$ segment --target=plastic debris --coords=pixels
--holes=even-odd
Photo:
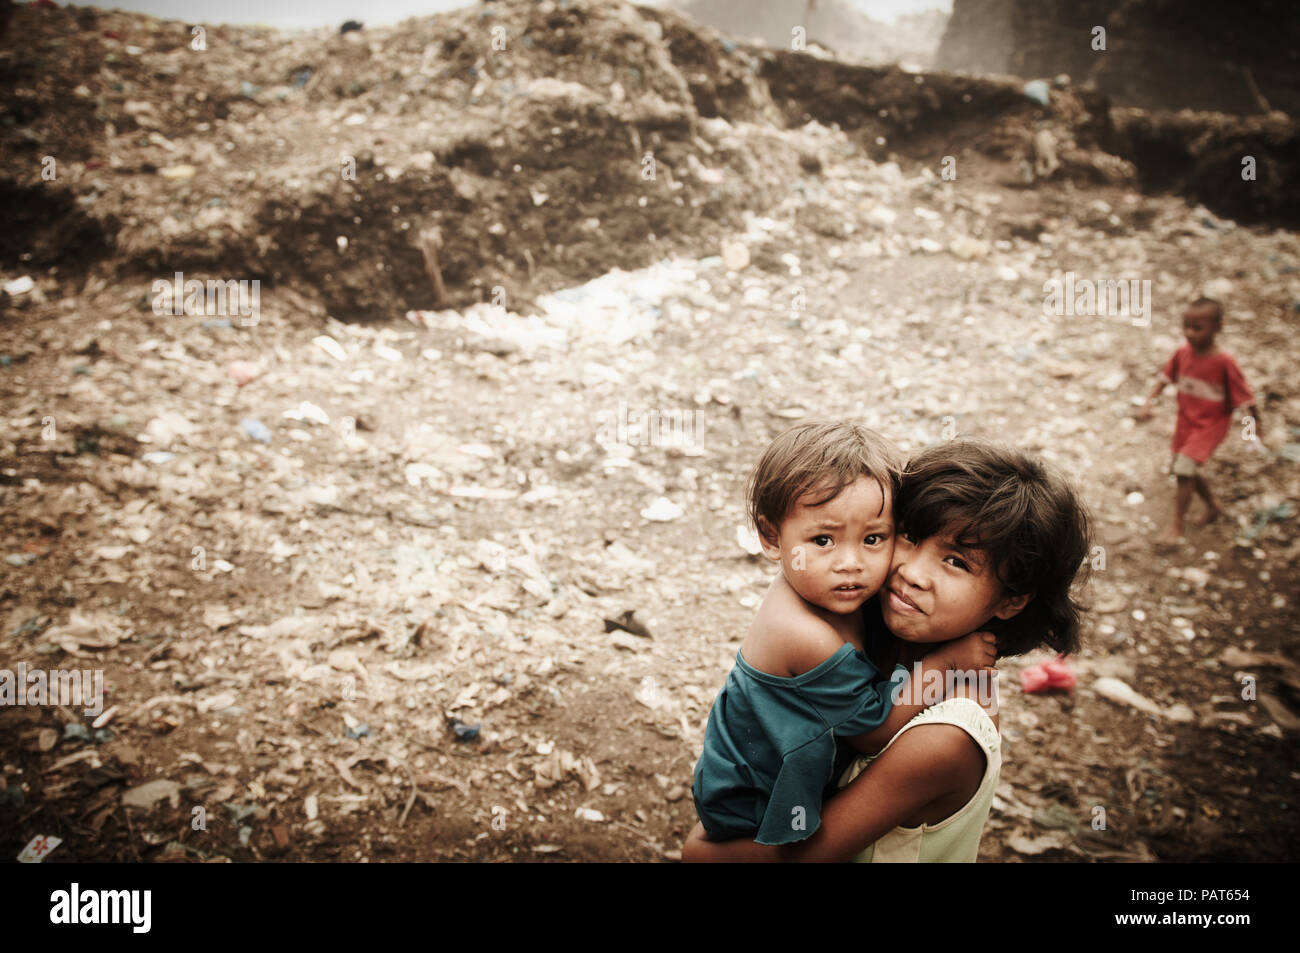
[[[272,435],[268,427],[260,421],[254,418],[245,418],[240,422],[241,427],[249,437],[259,442],[270,444]]]
[[[62,839],[52,835],[38,835],[33,837],[18,855],[16,860],[20,863],[39,863],[62,843]]]
[[[261,371],[257,365],[246,361],[235,361],[226,366],[226,376],[234,380],[239,387],[243,387],[258,377]]]
[[[29,293],[35,286],[33,279],[29,276],[23,276],[4,283],[3,288],[4,292],[10,296],[17,297]]]
[[[160,801],[167,800],[174,809],[179,806],[181,787],[177,782],[165,779],[158,779],[140,785],[123,792],[121,799],[123,806],[145,810],[152,810]]]
[[[313,339],[313,342],[327,354],[331,357],[340,362],[345,362],[347,359],[347,355],[340,344],[333,338],[327,335],[319,335]]]
[[[1050,86],[1046,80],[1037,79],[1027,82],[1022,89],[1023,95],[1040,106],[1046,107],[1050,105]]]
[[[1259,537],[1270,524],[1284,522],[1294,516],[1296,511],[1292,503],[1284,501],[1275,505],[1256,510],[1253,515],[1251,524],[1245,532],[1246,538],[1253,540]]]
[[[1076,676],[1066,662],[1064,656],[1057,659],[1047,660],[1039,664],[1028,666],[1020,671],[1021,688],[1027,693],[1037,693],[1055,690],[1072,691],[1076,683]]]
[[[299,421],[310,421],[323,425],[327,425],[331,422],[327,413],[310,401],[303,401],[297,407],[283,412],[283,418]]]
[[[647,627],[635,618],[635,610],[628,610],[613,618],[607,618],[603,620],[605,632],[607,633],[618,630],[646,638],[653,638]]]
[[[684,509],[679,505],[664,497],[659,497],[651,504],[641,511],[640,515],[645,519],[654,522],[666,522],[676,520],[683,515]]]
[[[1178,722],[1189,722],[1194,720],[1194,713],[1182,702],[1164,709],[1151,700],[1137,692],[1121,680],[1110,677],[1103,677],[1095,680],[1091,686],[1092,690],[1102,697],[1119,705],[1124,705],[1155,716]]]
[[[452,723],[452,728],[456,742],[466,742],[478,739],[480,735],[481,725],[471,725],[463,723],[456,718]]]

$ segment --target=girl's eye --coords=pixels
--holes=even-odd
[[[877,545],[885,541],[887,537],[882,534],[869,534],[864,541],[867,545],[872,546]]]
[[[946,557],[951,560],[951,564],[957,568],[961,569],[968,572],[971,572],[969,565],[959,557],[955,556]]]
[[[830,544],[831,538],[827,535],[824,534],[813,537],[813,542],[820,547],[824,547]]]

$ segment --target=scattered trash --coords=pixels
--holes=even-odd
[[[1050,106],[1050,88],[1047,80],[1035,79],[1024,84],[1022,91],[1024,96],[1039,105],[1045,107]]]
[[[1124,705],[1155,716],[1179,722],[1191,722],[1195,716],[1188,707],[1182,703],[1166,708],[1162,708],[1154,702],[1134,690],[1125,683],[1116,678],[1104,677],[1095,680],[1091,686],[1092,690],[1100,696],[1117,704]]]
[[[29,293],[35,286],[33,279],[29,276],[23,276],[4,283],[3,288],[4,292],[10,296],[17,297]]]
[[[466,742],[475,740],[479,738],[481,725],[470,725],[463,723],[457,719],[452,721],[452,727],[456,742]]]
[[[1284,501],[1274,505],[1257,510],[1253,513],[1251,525],[1245,531],[1246,538],[1252,540],[1258,538],[1270,524],[1284,522],[1294,516],[1296,511],[1292,503]]]
[[[181,787],[178,783],[163,778],[139,785],[122,793],[121,802],[123,806],[150,811],[161,801],[167,800],[173,809],[179,806]]]
[[[737,272],[746,268],[750,262],[750,254],[746,245],[742,242],[727,242],[722,245],[722,263],[727,270]]]
[[[952,241],[949,247],[952,254],[958,259],[969,260],[986,256],[989,250],[988,243],[966,236],[962,236]]]
[[[254,418],[243,418],[240,423],[241,427],[249,437],[259,442],[269,444],[271,441],[272,434],[268,427],[260,421]]]
[[[18,863],[39,863],[62,843],[62,838],[50,835],[35,835],[17,856]]]
[[[607,618],[603,620],[605,632],[620,630],[628,633],[646,638],[652,638],[651,633],[645,625],[635,618],[635,610],[627,610],[614,618]]]
[[[1039,693],[1053,690],[1072,691],[1076,683],[1076,677],[1066,662],[1064,656],[1026,667],[1020,671],[1020,680],[1023,691],[1027,693]]]
[[[309,401],[303,401],[297,407],[284,411],[282,415],[284,418],[299,421],[310,421],[323,425],[330,424],[330,418],[320,407]]]
[[[664,497],[659,497],[645,509],[641,510],[640,514],[644,519],[654,522],[666,522],[676,520],[684,514],[684,508]]]
[[[314,338],[313,341],[318,347],[331,357],[340,362],[345,362],[348,356],[339,343],[333,338],[327,335],[321,335]]]
[[[1300,731],[1300,717],[1291,711],[1281,700],[1270,694],[1261,690],[1257,695],[1259,701],[1276,724],[1285,731],[1290,732]]]
[[[260,368],[255,364],[245,361],[235,361],[226,366],[226,376],[232,379],[241,388],[257,378],[260,373]]]

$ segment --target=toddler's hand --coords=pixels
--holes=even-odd
[[[948,669],[956,671],[970,671],[994,667],[997,653],[996,638],[992,633],[976,631],[955,641],[947,651]]]
[[[1138,409],[1134,416],[1137,422],[1144,422],[1150,419],[1153,415],[1153,411],[1149,405],[1144,404],[1143,406]]]

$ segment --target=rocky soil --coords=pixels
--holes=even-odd
[[[1292,366],[1300,290],[1300,242],[1291,230],[1224,219],[1113,148],[1121,123],[1098,96],[1061,86],[1040,107],[1014,82],[860,66],[734,44],[671,13],[618,3],[517,1],[339,35],[212,27],[196,52],[190,24],[93,9],[19,9],[0,49],[4,86],[0,330],[1,668],[103,670],[104,713],[51,704],[0,707],[0,841],[12,857],[37,834],[62,838],[49,860],[673,860],[695,818],[688,788],[708,711],[773,570],[749,551],[742,496],[747,471],[773,434],[804,415],[854,416],[913,450],[959,433],[996,438],[1039,453],[1075,479],[1097,518],[1085,643],[1071,694],[1024,694],[1016,674],[1038,657],[1003,662],[1004,772],[980,853],[983,860],[1287,860],[1295,858],[1300,687],[1294,606],[1300,569],[1300,408]],[[1259,396],[1265,444],[1232,433],[1210,470],[1230,518],[1165,551],[1149,543],[1173,503],[1167,464],[1173,400],[1146,426],[1130,415],[1179,339],[1182,307],[1207,290],[1228,307],[1223,338]],[[1046,314],[1044,283],[1066,277],[1150,281],[1147,316]],[[153,284],[185,278],[261,281],[258,313],[174,313]]]

